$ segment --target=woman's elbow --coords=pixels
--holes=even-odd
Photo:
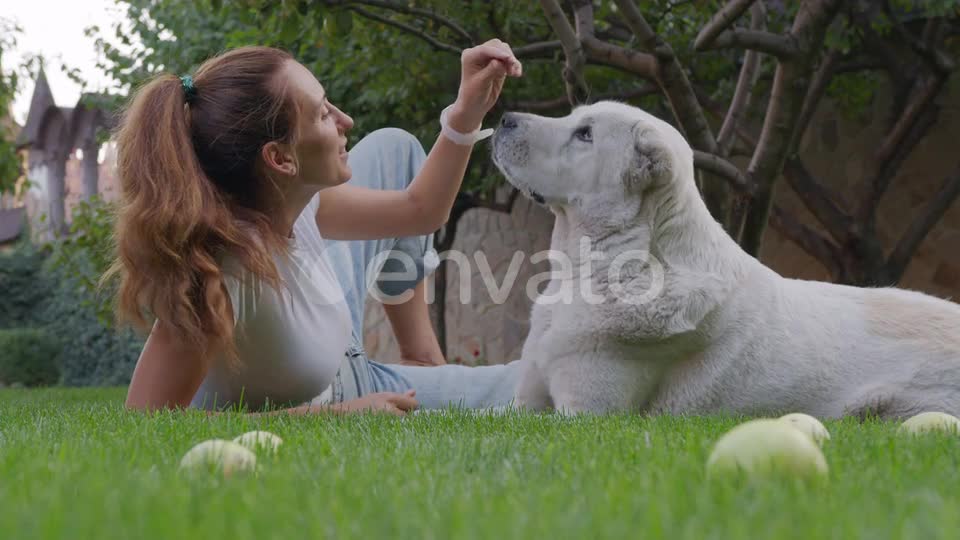
[[[423,203],[414,198],[412,201],[411,213],[413,217],[411,221],[412,225],[411,235],[426,235],[434,233],[445,225],[449,220],[451,212],[449,208],[447,209],[437,208]]]
[[[431,234],[442,228],[450,219],[450,212],[449,211],[439,214],[441,215],[436,216],[424,223],[423,230],[417,234],[424,235]]]

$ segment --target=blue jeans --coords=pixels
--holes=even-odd
[[[476,367],[453,365],[426,367],[381,364],[368,358],[363,348],[363,319],[365,300],[374,284],[385,296],[397,296],[413,288],[439,266],[438,256],[433,248],[433,235],[356,241],[326,240],[329,259],[343,289],[351,312],[353,325],[352,344],[330,390],[322,401],[336,403],[378,392],[402,392],[414,388],[421,409],[429,409],[456,406],[468,408],[486,408],[511,405],[519,373],[519,360],[508,364]],[[371,133],[350,150],[348,161],[353,173],[351,184],[375,189],[404,190],[412,181],[424,163],[426,155],[418,140],[412,135],[400,129],[386,128]]]

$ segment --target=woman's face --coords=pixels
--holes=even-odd
[[[353,120],[328,101],[325,90],[312,73],[299,63],[291,60],[287,64],[284,69],[294,99],[298,100],[300,107],[298,134],[294,149],[297,163],[297,178],[302,184],[319,187],[329,187],[342,184],[351,178],[352,173],[347,161],[348,154],[346,148],[347,141],[346,132],[353,127]]]

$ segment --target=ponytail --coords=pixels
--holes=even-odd
[[[118,153],[117,170],[122,197],[116,224],[116,259],[104,279],[120,277],[116,311],[120,319],[146,331],[154,318],[164,323],[186,342],[209,356],[220,352],[235,359],[234,321],[222,271],[222,256],[229,254],[258,277],[275,286],[281,281],[271,255],[286,248],[286,240],[274,230],[264,210],[252,206],[261,183],[255,171],[257,155],[264,143],[292,136],[291,107],[273,107],[273,117],[238,119],[239,114],[249,115],[250,105],[283,103],[286,97],[273,95],[271,80],[289,54],[273,49],[253,47],[236,50],[205,63],[189,89],[176,75],[160,75],[139,89],[128,107],[116,136]],[[191,87],[195,93],[186,103]]]

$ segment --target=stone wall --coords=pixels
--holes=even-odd
[[[471,304],[461,304],[457,297],[459,273],[452,263],[448,278],[447,327],[448,361],[501,363],[517,358],[528,329],[528,316],[531,303],[523,287],[517,287],[502,306],[492,301],[473,264]],[[960,164],[960,78],[954,76],[941,99],[942,112],[934,128],[906,162],[881,203],[878,226],[883,244],[889,250],[926,202],[935,194],[942,180]],[[833,104],[823,104],[801,144],[801,156],[813,174],[851,200],[857,183],[883,134],[890,98],[881,94],[862,118],[854,119],[842,115]],[[547,264],[531,265],[529,254],[548,248],[553,216],[541,208],[521,198],[510,216],[483,209],[470,210],[462,219],[454,248],[468,254],[483,251],[500,284],[517,250],[525,254],[517,282],[523,284],[529,276],[547,270]],[[955,204],[921,245],[900,286],[948,298],[960,297],[960,204]],[[815,260],[770,228],[765,239],[760,258],[773,269],[788,277],[818,280],[827,279],[826,270]],[[400,358],[384,310],[371,301],[366,312],[365,346],[372,357],[389,363]],[[781,182],[776,197],[777,203],[801,218],[803,222],[819,230],[817,223],[787,186]]]

